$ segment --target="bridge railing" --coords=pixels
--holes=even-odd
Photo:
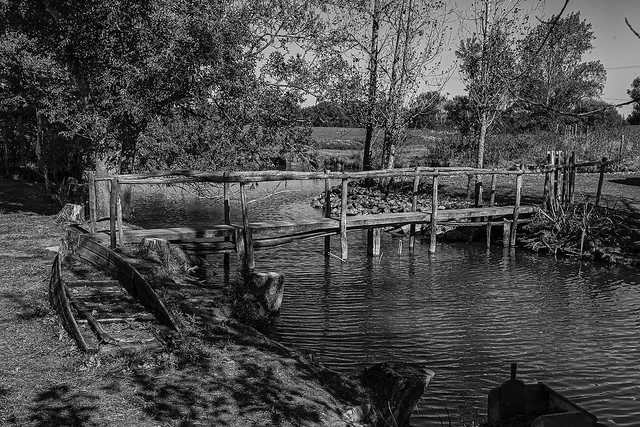
[[[229,184],[234,183],[239,184],[245,259],[248,267],[253,268],[254,263],[252,238],[246,196],[246,184],[258,182],[300,180],[325,180],[325,196],[329,198],[330,181],[341,180],[341,207],[339,216],[341,248],[341,257],[344,261],[348,257],[347,234],[347,210],[348,182],[357,180],[408,177],[413,177],[412,212],[416,212],[418,187],[422,178],[431,177],[432,183],[432,210],[430,215],[431,227],[430,252],[436,252],[436,225],[438,217],[438,178],[464,175],[471,176],[492,175],[489,207],[495,206],[496,176],[501,175],[516,176],[516,190],[512,224],[508,240],[509,244],[515,245],[515,234],[519,212],[523,178],[526,171],[521,169],[511,170],[442,167],[438,168],[422,167],[397,169],[354,172],[342,172],[322,171],[314,172],[268,171],[214,172],[186,170],[166,171],[141,174],[126,174],[103,176],[97,176],[93,173],[89,174],[90,220],[91,231],[96,232],[97,210],[96,182],[105,181],[110,182],[110,247],[115,247],[119,241],[123,242],[123,230],[121,185],[169,184],[192,183],[224,183],[224,210],[225,224],[230,225],[229,210]],[[415,224],[411,224],[410,233],[410,248],[413,248],[415,240]],[[325,217],[331,217],[330,203],[328,198],[325,203]],[[330,236],[325,236],[325,254],[330,252]],[[476,199],[476,203],[482,200],[481,193]],[[369,232],[380,231],[373,229]]]

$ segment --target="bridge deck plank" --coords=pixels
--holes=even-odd
[[[242,228],[238,225],[215,225],[205,228],[184,227],[172,228],[129,230],[123,230],[124,243],[138,243],[144,238],[162,238],[172,241],[192,241],[222,237],[233,236],[235,231]],[[317,232],[340,232],[340,224],[338,220],[333,218],[319,218],[310,220],[288,221],[256,222],[249,223],[254,236],[280,234],[280,235]],[[370,215],[355,215],[347,218],[347,229],[358,229],[395,226],[407,224],[426,223],[431,222],[431,212],[404,212],[402,213],[390,213]],[[438,222],[444,221],[495,216],[508,216],[513,214],[514,206],[452,209],[438,210]],[[538,208],[534,206],[520,206],[519,213],[524,214],[534,213]],[[108,235],[97,233],[91,236],[100,242],[108,242]]]

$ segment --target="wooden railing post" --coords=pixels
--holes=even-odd
[[[115,178],[110,179],[110,241],[110,245],[111,249],[116,249],[116,227],[117,205],[117,182]]]
[[[514,208],[513,217],[513,221],[511,226],[510,239],[510,247],[515,248],[516,243],[517,225],[519,213],[521,198],[523,179],[523,173],[517,175],[516,180],[516,194]]]
[[[348,184],[348,179],[344,178],[346,179],[342,179],[341,207],[340,220],[340,227],[341,249],[341,257],[343,261],[346,261],[348,257],[347,227],[347,218]]]
[[[492,173],[491,184],[489,203],[489,206],[492,207],[495,205],[496,190],[497,184],[497,175]],[[487,217],[486,234],[486,247],[490,249],[491,243],[492,223],[491,225],[492,218],[491,216]]]
[[[249,222],[247,199],[246,201],[245,182],[240,182],[240,193],[243,224],[244,255],[244,266],[245,271],[252,271],[255,267],[255,260],[254,255],[252,233]]]
[[[432,201],[431,224],[431,230],[429,252],[433,254],[436,252],[437,228],[438,201],[438,175],[434,175],[433,178]]]
[[[118,240],[120,245],[124,245],[124,230],[123,225],[122,204],[122,200],[121,187],[118,178],[115,179],[116,193],[116,210],[117,230]]]
[[[573,205],[574,201],[574,194],[575,186],[576,172],[575,163],[576,165],[575,151],[572,151],[570,159],[569,176],[569,186],[568,203]]]
[[[596,197],[595,206],[599,206],[600,201],[601,199],[602,189],[604,181],[604,177],[606,169],[607,162],[607,158],[603,156],[600,168],[600,173]]]
[[[331,218],[331,212],[332,208],[331,205],[330,182],[329,178],[324,178],[325,188],[325,205],[324,214],[325,218]],[[324,255],[328,257],[330,255],[331,247],[331,236],[325,236],[324,241]],[[325,173],[327,172],[325,168]]]
[[[230,225],[230,186],[229,182],[223,182],[223,201],[224,217],[224,221],[225,225]],[[225,271],[228,271],[230,267],[230,257],[229,253],[225,252],[223,260],[223,267]],[[227,236],[224,239],[225,242],[229,242],[231,237]]]
[[[417,203],[420,178],[418,167],[416,167],[414,175],[413,185],[412,202],[412,212],[417,212]],[[410,230],[409,247],[412,252],[415,246],[416,224],[410,224]]]
[[[96,190],[95,171],[88,171],[88,181],[89,203],[90,227],[90,233],[97,233],[97,202],[96,197],[97,195]]]
[[[547,151],[547,159],[545,173],[545,178],[543,194],[543,203],[542,208],[545,212],[551,205],[551,170],[549,167],[553,165],[553,163],[551,151]]]
[[[561,151],[555,151],[553,159],[554,166],[553,193],[553,207],[556,208],[559,202],[559,171],[558,166],[560,163],[560,157]]]

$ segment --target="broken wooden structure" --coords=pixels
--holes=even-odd
[[[380,255],[380,229],[410,225],[410,246],[413,250],[418,223],[427,225],[431,228],[429,251],[435,254],[437,226],[446,223],[464,222],[476,226],[486,226],[489,234],[492,226],[505,227],[509,236],[503,240],[511,247],[515,246],[518,223],[522,215],[529,215],[537,211],[537,206],[521,206],[521,198],[524,170],[495,170],[464,168],[417,168],[343,173],[326,171],[320,172],[265,171],[257,172],[204,172],[185,170],[132,175],[122,175],[97,177],[90,173],[90,226],[93,239],[115,248],[118,244],[139,243],[143,238],[158,237],[181,245],[187,249],[223,253],[237,253],[244,267],[251,270],[255,267],[254,250],[286,244],[295,240],[319,237],[324,237],[325,253],[329,255],[331,235],[340,235],[341,251],[339,258],[345,262],[348,257],[347,234],[349,230],[366,229],[369,237],[368,254]],[[224,184],[224,224],[213,224],[205,228],[184,227],[137,230],[124,230],[121,205],[121,185],[171,184],[203,182]],[[290,221],[250,222],[245,186],[250,183],[288,180],[324,180],[328,189],[331,182],[340,182],[342,195],[339,215],[333,217],[330,210],[326,210],[323,218]],[[399,178],[408,176],[413,178],[414,194],[411,212],[347,216],[348,183],[354,180]],[[458,209],[439,209],[438,186],[440,177],[451,177],[460,175],[481,176],[492,175],[492,195],[488,206]],[[97,204],[95,188],[91,188],[98,181],[109,181],[111,190],[109,234],[97,233],[95,212]],[[494,206],[496,176],[515,177],[516,190],[514,204],[507,206]],[[424,179],[430,180],[432,185],[432,212],[418,212],[416,195],[419,184]],[[243,222],[235,224],[231,223],[229,212],[229,188],[231,184],[238,185]]]
[[[50,303],[60,317],[63,326],[82,351],[93,352],[99,351],[157,349],[163,348],[168,340],[178,331],[175,321],[153,289],[134,267],[129,264],[118,254],[97,242],[77,229],[70,229],[68,238],[64,243],[54,261],[50,277],[49,290]],[[74,266],[66,270],[65,266]]]

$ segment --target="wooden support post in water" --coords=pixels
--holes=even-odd
[[[230,195],[229,197],[230,189],[230,183],[226,182],[223,185],[223,193],[224,221],[225,225],[230,225]],[[230,267],[230,258],[229,253],[225,253],[223,257],[223,266],[225,271],[228,271]],[[230,239],[227,235],[224,239],[227,243]]]
[[[489,206],[492,207],[495,205],[496,190],[497,184],[497,175],[492,173],[491,184],[489,203]],[[491,216],[487,217],[486,234],[486,248],[490,248],[491,244],[491,240],[492,226],[491,222],[492,218]]]
[[[246,199],[245,183],[241,182],[240,185],[240,190],[241,204],[243,223],[244,257],[243,269],[250,271],[255,268],[255,261],[253,247],[252,235],[249,223],[248,211],[248,207]]]
[[[555,168],[553,174],[554,174],[553,185],[553,207],[556,208],[559,202],[559,170],[557,167],[560,162],[560,157],[561,151],[555,151],[553,159]]]
[[[416,167],[413,184],[412,203],[412,212],[417,212],[417,207],[418,191],[419,187],[420,177],[418,173],[418,168]],[[410,225],[410,230],[409,247],[410,251],[413,251],[415,244],[416,227],[415,223]]]
[[[332,209],[331,205],[330,184],[330,180],[327,178],[325,178],[325,218],[331,218],[331,209]],[[331,236],[324,236],[324,253],[327,258],[330,254],[331,246]],[[325,172],[326,174],[326,169]]]
[[[563,152],[561,163],[562,163],[562,181],[561,200],[561,204],[566,207],[568,198],[567,196],[568,172],[568,152]]]
[[[90,233],[97,233],[97,207],[96,194],[95,171],[88,171],[88,181],[89,203],[90,227]]]
[[[551,171],[546,169],[545,174],[545,178],[543,194],[543,203],[542,208],[544,212],[551,206],[550,202],[551,196],[550,198],[551,182]],[[552,155],[549,150],[547,153],[547,166],[552,165]]]
[[[123,230],[122,202],[121,189],[120,184],[118,179],[116,178],[114,182],[116,187],[116,211],[117,229],[118,241],[121,246],[124,242]]]
[[[117,186],[115,178],[110,180],[110,241],[110,245],[111,249],[116,249],[116,235],[117,197]]]
[[[595,206],[599,206],[600,201],[601,199],[602,189],[604,181],[605,169],[606,171],[607,158],[603,156],[600,168],[600,173],[597,191],[596,197]]]
[[[379,256],[381,252],[381,228],[369,228],[367,231],[367,254],[370,255]]]
[[[431,222],[431,231],[429,251],[431,253],[435,253],[436,249],[437,229],[438,198],[438,175],[434,175],[433,178],[432,203]]]
[[[510,234],[510,248],[515,248],[516,244],[517,222],[518,222],[519,210],[520,206],[522,189],[523,179],[524,174],[518,174],[516,178],[516,195],[514,207],[513,220],[511,227]]]
[[[348,185],[348,179],[343,179],[342,182],[341,207],[340,220],[340,226],[341,248],[341,257],[343,261],[346,261],[348,256],[347,227],[347,207]]]
[[[503,244],[504,248],[508,248],[510,246],[511,228],[511,221],[505,218],[504,220],[503,218]]]
[[[569,164],[570,164],[569,169],[569,188],[568,203],[573,205],[574,201],[574,194],[575,186],[576,172],[575,163],[576,165],[575,156],[575,151],[572,151]]]

